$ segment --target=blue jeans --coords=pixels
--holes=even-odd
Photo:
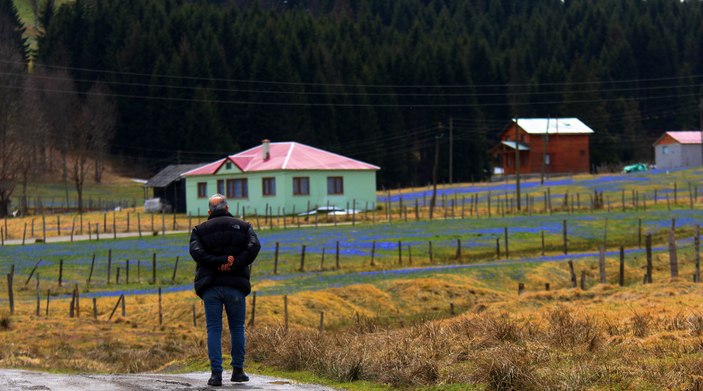
[[[231,339],[231,346],[232,368],[244,368],[245,342],[245,329],[246,301],[245,296],[242,292],[235,288],[223,286],[216,286],[207,289],[203,294],[202,298],[204,302],[207,330],[207,340],[208,354],[212,371],[222,372],[222,343],[221,339],[223,330],[222,323],[222,307],[226,310]]]

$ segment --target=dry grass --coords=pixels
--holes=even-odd
[[[411,296],[398,296],[421,289],[434,298],[421,303],[457,301],[455,286],[445,280],[423,279],[416,282],[402,281],[389,282],[384,289],[367,285],[296,294],[289,297],[290,324],[287,332],[282,322],[282,297],[258,296],[256,326],[248,328],[248,359],[283,370],[302,370],[340,381],[368,380],[404,389],[449,384],[475,385],[490,390],[595,389],[698,389],[702,384],[703,359],[703,319],[700,298],[703,286],[682,281],[625,288],[603,286],[584,292],[568,289],[522,295],[476,290],[474,294],[467,293],[457,316],[429,316],[419,321],[416,313],[402,314],[416,302]],[[191,293],[164,294],[164,326],[158,324],[156,299],[152,296],[127,297],[127,316],[107,319],[116,299],[98,299],[99,320],[93,320],[83,303],[81,319],[68,319],[68,300],[53,300],[50,319],[36,318],[31,302],[19,302],[14,316],[2,315],[0,331],[0,366],[106,372],[135,372],[177,367],[179,362],[206,361],[204,320],[200,303]],[[325,332],[318,331],[319,311],[325,311]],[[192,325],[192,304],[196,305],[198,327]],[[388,321],[387,314],[396,313],[396,321]]]

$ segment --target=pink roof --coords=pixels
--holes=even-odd
[[[269,143],[269,158],[264,161],[263,144],[245,151],[224,158],[184,173],[183,176],[207,175],[215,174],[226,161],[231,161],[243,172],[290,170],[379,170],[379,167],[306,145],[294,142]]]
[[[701,131],[670,131],[665,133],[668,135],[679,143],[684,144],[701,144]]]

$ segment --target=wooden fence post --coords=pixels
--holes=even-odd
[[[650,232],[646,236],[646,253],[647,263],[646,274],[647,278],[646,279],[646,283],[652,284],[652,236]]]
[[[172,278],[171,282],[174,283],[176,278],[178,267],[179,260],[179,256],[177,256],[176,259],[173,272]]]
[[[95,253],[93,253],[92,258],[89,274],[89,276],[87,280],[87,287],[89,290],[95,263]]]
[[[109,286],[111,279],[111,263],[112,259],[111,254],[111,249],[108,250],[108,255],[107,274],[107,283]]]
[[[50,296],[51,294],[50,289],[47,289],[47,296],[45,314],[45,316],[48,320],[49,316]]]
[[[430,263],[433,263],[433,256],[432,241],[430,241],[428,242],[429,246],[429,257]]]
[[[582,270],[581,273],[580,286],[581,290],[585,290],[586,271],[584,270]]]
[[[60,287],[62,286],[63,268],[63,259],[60,259],[59,268],[58,286]]]
[[[77,283],[76,283],[74,288],[75,296],[75,309],[76,317],[79,318],[80,318],[80,291]]]
[[[324,330],[324,311],[320,311],[320,318],[319,327],[319,331],[321,334]]]
[[[110,315],[108,319],[109,320],[111,320],[119,305],[122,299],[123,295],[120,295],[112,310]]]
[[[279,247],[280,243],[276,241],[275,246],[274,261],[273,274],[276,275],[277,273],[278,263],[279,251]]]
[[[567,255],[568,253],[568,230],[567,221],[565,218],[563,221],[563,240],[564,254]]]
[[[400,239],[398,242],[398,264],[401,265],[402,265],[402,242]]]
[[[461,260],[462,254],[461,243],[461,239],[457,239],[456,257],[457,260]]]
[[[338,271],[340,268],[340,252],[339,241],[336,241],[336,252],[335,256],[336,260],[336,264],[335,266]]]
[[[36,300],[37,298],[36,307],[36,316],[39,318],[41,315],[41,311],[40,306],[41,308],[40,284],[39,273],[37,273],[36,286]]]
[[[8,272],[7,276],[8,290],[8,295],[10,311],[10,315],[14,315],[14,302],[13,281],[13,274]]]
[[[152,284],[155,284],[156,282],[156,253],[153,253],[152,258]]]
[[[673,229],[669,231],[669,251],[670,269],[671,277],[673,278],[678,276],[677,248],[675,238],[674,230]]]
[[[509,236],[508,227],[504,227],[504,250],[506,259],[508,259],[510,258],[509,251]]]
[[[196,305],[194,304],[192,304],[192,308],[193,322],[193,326],[196,327],[197,327],[197,318]],[[253,327],[253,324],[252,325]]]
[[[302,272],[306,271],[305,270],[304,266],[305,260],[305,253],[306,245],[303,244],[301,250],[300,266],[299,270]]]
[[[622,244],[620,247],[620,258],[619,279],[619,284],[620,286],[624,286],[624,273],[625,275],[624,268],[624,264],[625,256],[624,247]]]
[[[606,277],[605,260],[605,249],[603,246],[599,246],[599,265],[600,283],[605,285],[606,281]]]
[[[520,295],[524,292],[525,288],[525,287],[524,283],[519,283],[518,286],[518,295]]]
[[[696,223],[695,230],[694,242],[695,264],[695,273],[696,279],[695,277],[696,282],[700,282],[700,225]]]
[[[248,327],[254,328],[255,320],[256,300],[256,291],[252,291],[252,302],[251,317],[249,322],[248,323]]]
[[[93,319],[96,320],[97,320],[98,313],[97,306],[97,300],[94,296],[92,299],[93,307]]]
[[[160,286],[158,289],[158,309],[159,325],[162,325],[163,323],[162,301],[162,290]]]
[[[374,239],[372,242],[371,256],[370,265],[371,266],[375,266],[375,251],[376,243]]]
[[[574,261],[570,260],[568,262],[570,274],[570,279],[572,287],[572,288],[576,288],[577,284],[577,278],[574,269],[573,262]]]
[[[545,245],[544,230],[541,230],[541,253],[543,257],[545,254]]]
[[[284,295],[283,299],[284,301],[284,330],[287,334],[288,330],[288,299],[287,295]]]
[[[501,255],[500,250],[500,238],[498,235],[496,238],[496,259],[500,259]]]

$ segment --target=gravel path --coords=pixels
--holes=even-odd
[[[140,374],[106,375],[76,374],[57,374],[20,370],[0,369],[0,388],[4,391],[23,391],[27,390],[48,391],[78,391],[82,390],[99,391],[154,391],[158,390],[171,391],[202,390],[259,390],[292,391],[310,390],[315,391],[331,391],[335,389],[317,385],[296,383],[290,380],[258,375],[249,374],[251,379],[248,383],[230,383],[227,371],[223,377],[223,387],[213,387],[207,386],[208,372],[177,374]]]

